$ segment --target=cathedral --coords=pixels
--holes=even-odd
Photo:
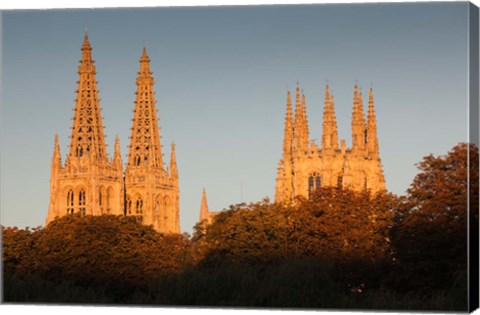
[[[275,202],[282,203],[290,203],[298,196],[308,198],[313,191],[321,187],[338,187],[347,188],[357,191],[367,190],[373,193],[385,190],[386,186],[379,154],[379,149],[373,93],[372,87],[369,91],[368,116],[365,117],[363,107],[363,96],[355,84],[353,95],[353,108],[351,125],[352,139],[352,147],[348,149],[343,139],[339,143],[334,103],[334,97],[326,85],[323,119],[322,141],[320,149],[315,142],[309,140],[309,131],[305,97],[297,86],[295,100],[295,114],[292,109],[291,93],[287,91],[287,105],[285,121],[283,144],[283,157],[279,162],[276,183]]]
[[[153,87],[154,81],[150,67],[150,60],[144,47],[140,61],[140,67],[136,81],[137,88],[127,164],[124,172],[118,135],[115,140],[113,159],[107,153],[96,79],[96,68],[91,54],[92,49],[86,33],[81,49],[82,57],[78,70],[79,78],[69,149],[64,164],[62,161],[58,139],[56,134],[51,169],[50,192],[50,202],[46,224],[58,217],[76,213],[87,215],[100,215],[105,214],[135,216],[145,225],[152,225],[157,232],[172,233],[180,233],[179,216],[179,187],[175,151],[175,144],[171,145],[170,167],[165,169],[160,141],[156,104]]]

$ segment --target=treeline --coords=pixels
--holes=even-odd
[[[193,235],[166,235],[155,232],[152,227],[142,225],[132,217],[100,216],[65,216],[54,221],[46,227],[34,229],[3,228],[4,302],[175,305],[304,308],[335,308],[427,310],[448,310],[465,311],[467,307],[467,230],[468,214],[473,228],[478,236],[478,151],[476,147],[458,144],[445,156],[427,156],[418,164],[419,172],[404,197],[382,192],[374,195],[335,188],[321,188],[309,200],[298,199],[293,206],[282,206],[266,200],[258,203],[235,205],[217,215],[212,225],[198,224]],[[468,199],[472,210],[467,213]]]

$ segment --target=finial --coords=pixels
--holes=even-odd
[[[85,34],[89,33],[88,32],[88,27],[87,18],[85,18],[84,22]]]

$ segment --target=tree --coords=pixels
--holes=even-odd
[[[29,280],[33,275],[47,281],[56,281],[65,280],[84,287],[103,288],[108,292],[122,296],[135,289],[146,288],[150,282],[158,280],[167,275],[171,275],[180,271],[189,263],[190,241],[183,235],[158,233],[150,226],[145,226],[132,217],[126,217],[105,215],[101,216],[91,216],[69,215],[54,220],[46,228],[37,230],[29,235],[27,231],[11,231],[7,229],[4,236],[7,245],[4,249],[4,262],[8,267],[7,272],[13,272],[18,277]]]
[[[467,215],[469,191],[471,200],[470,215],[473,223],[478,221],[478,147],[461,143],[452,148],[447,155],[436,157],[432,155],[427,156],[417,165],[420,171],[416,176],[407,192],[407,196],[402,210],[397,213],[395,226],[392,230],[392,237],[399,262],[394,281],[397,287],[403,290],[422,290],[445,289],[451,287],[459,272],[466,272],[467,258]]]

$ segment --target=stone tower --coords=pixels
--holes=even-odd
[[[78,71],[79,77],[76,102],[74,110],[73,122],[69,149],[64,166],[61,160],[60,148],[58,142],[58,135],[55,136],[54,152],[51,167],[50,194],[50,201],[48,215],[46,220],[47,224],[57,217],[75,213],[90,215],[112,214],[117,215],[123,214],[123,194],[124,190],[122,164],[118,136],[116,140],[114,156],[111,160],[107,154],[97,87],[97,82],[95,78],[96,68],[92,59],[91,47],[86,33],[81,49],[82,57]]]
[[[175,152],[175,146],[172,142],[171,149],[170,168],[166,170],[164,166],[160,138],[153,87],[154,81],[150,67],[150,60],[144,47],[140,62],[140,68],[136,82],[137,86],[134,114],[127,165],[125,174],[126,196],[126,215],[138,216],[144,224],[153,226],[159,232],[179,233],[179,196],[178,173]]]
[[[288,90],[287,95],[287,105],[285,121],[282,158],[279,162],[277,172],[275,202],[288,203],[292,202],[296,196],[308,197],[314,190],[323,186],[334,186],[353,189],[357,191],[369,190],[372,194],[386,189],[382,166],[379,154],[379,150],[373,94],[373,89],[370,87],[367,123],[365,123],[365,117],[363,109],[363,97],[356,84],[354,87],[352,119],[351,125],[352,131],[352,148],[346,148],[345,140],[341,140],[339,147],[334,99],[327,84],[325,94],[321,148],[317,146],[315,142],[309,140],[309,131],[306,107],[305,96],[300,94],[299,86],[296,90],[295,115],[293,114],[291,96]]]

